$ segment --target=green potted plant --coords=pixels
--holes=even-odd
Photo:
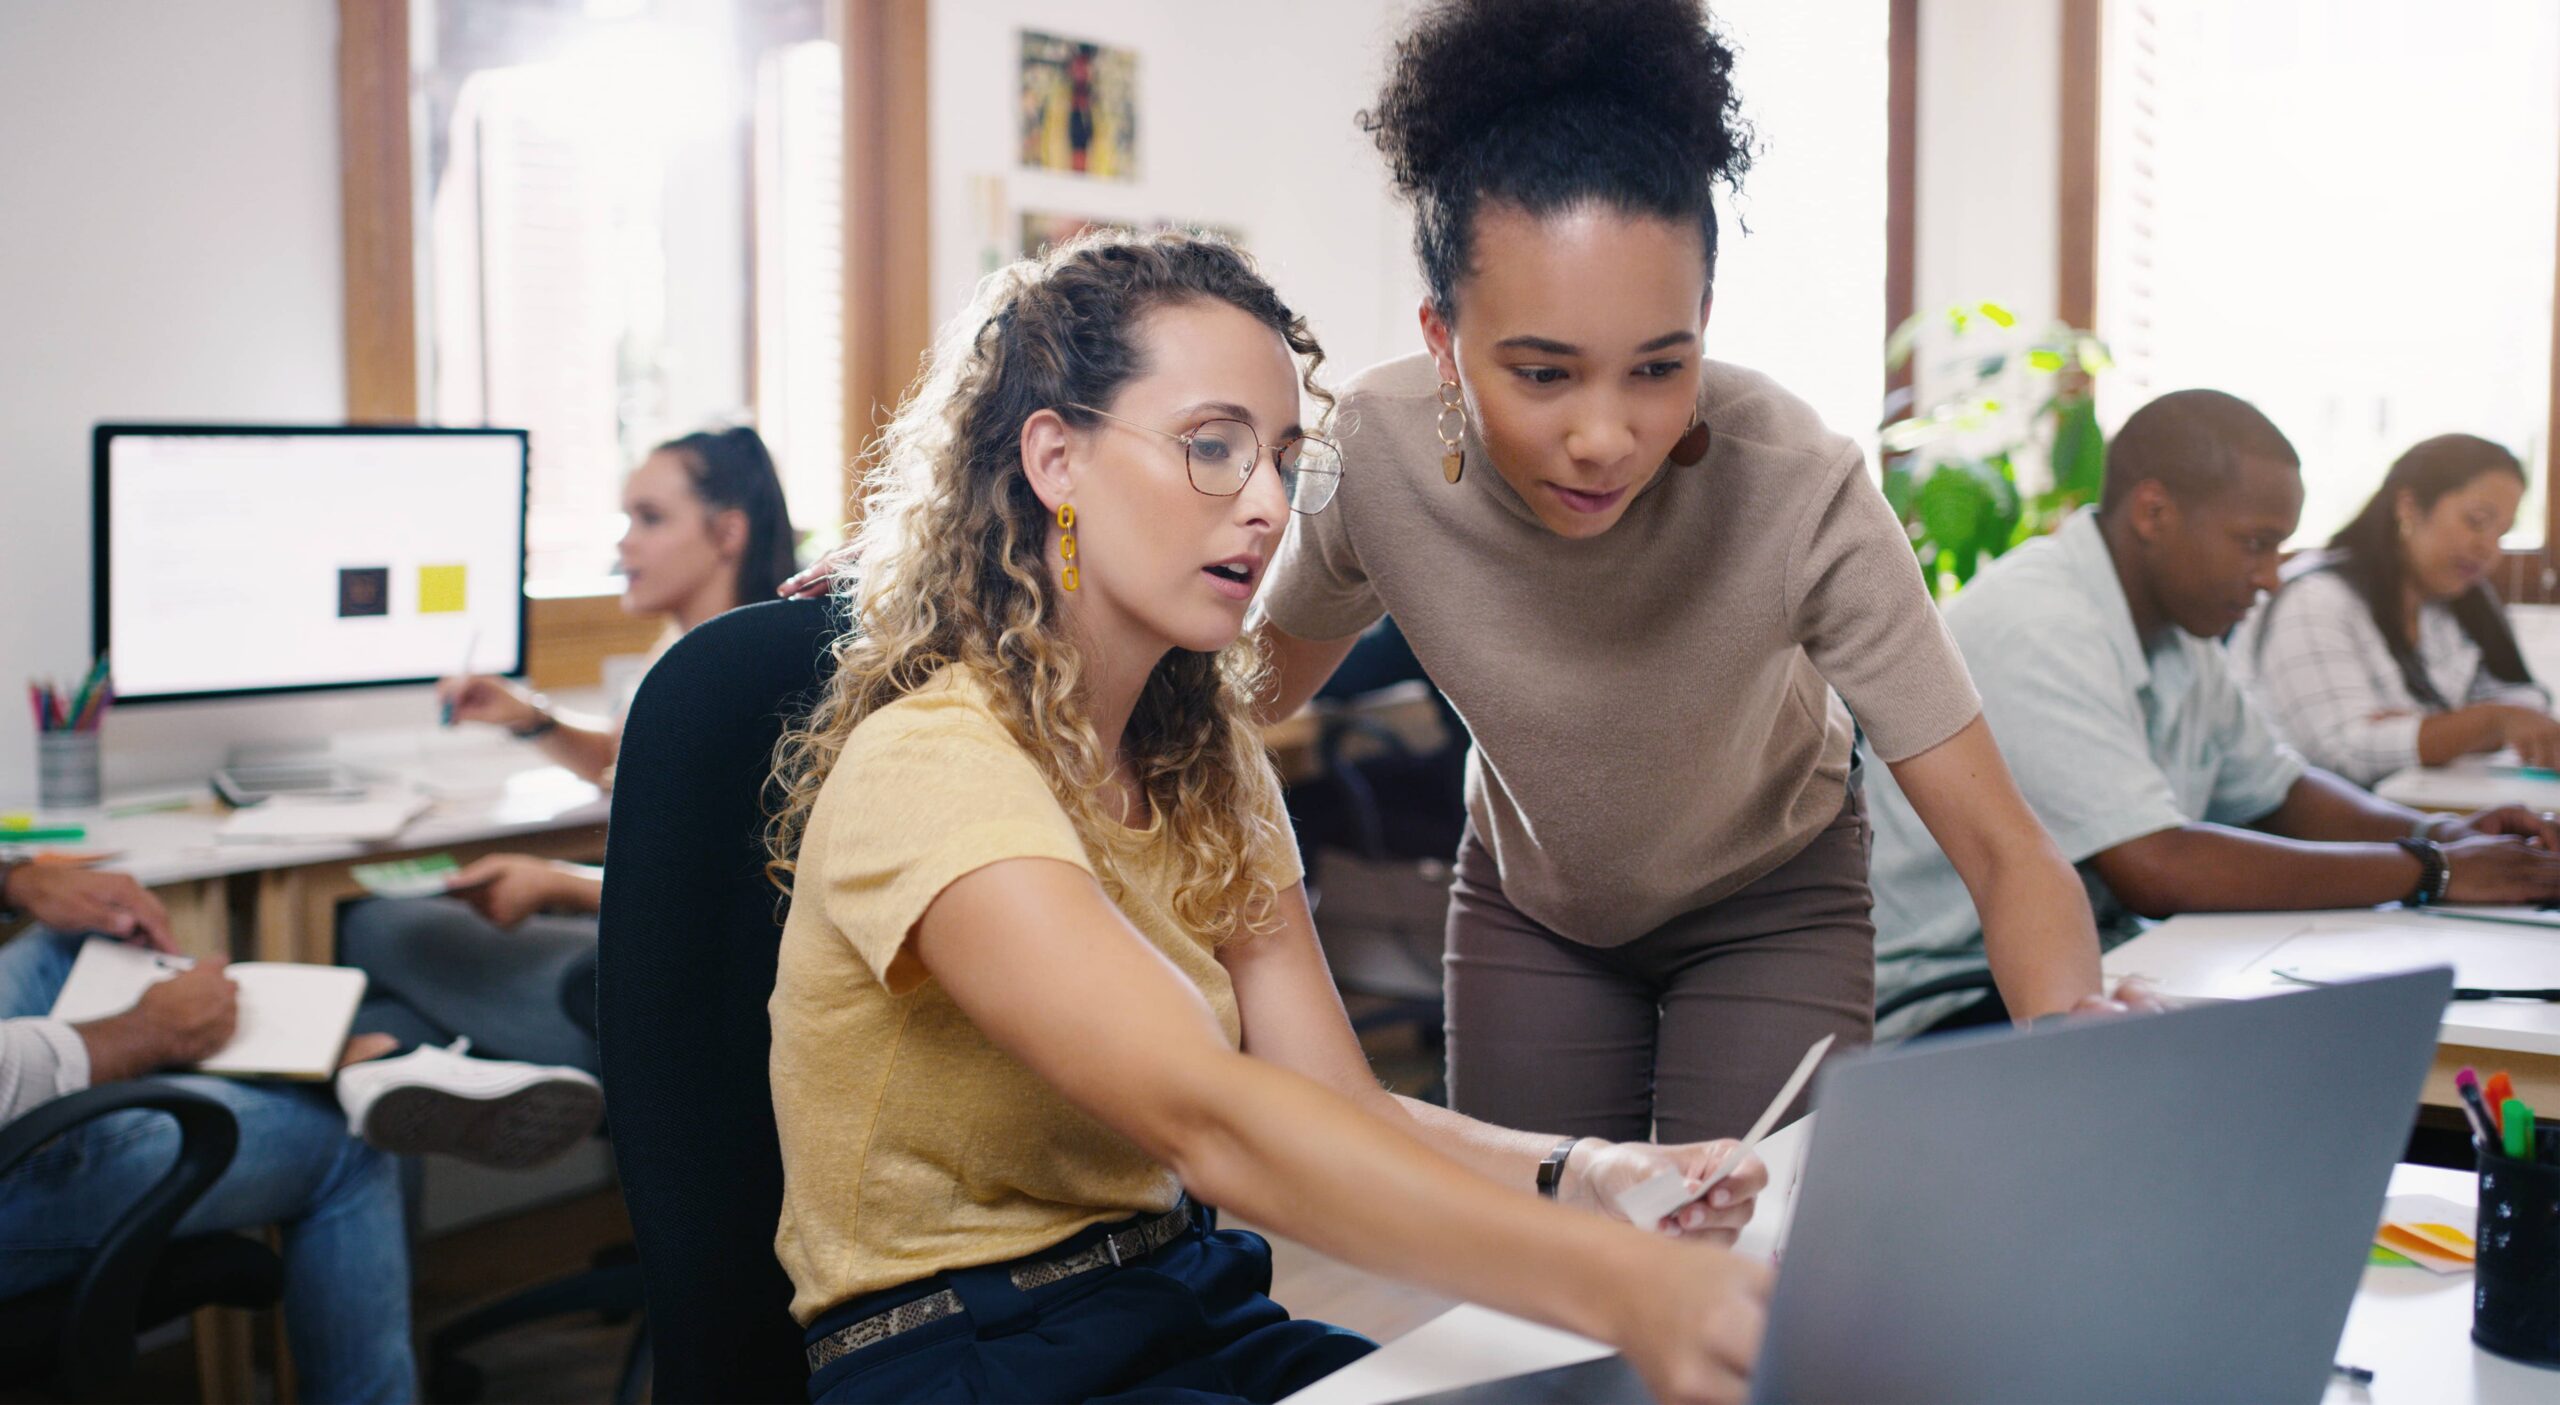
[[[1887,343],[1888,371],[1912,367],[1919,394],[1900,389],[1887,398],[1887,421],[1880,433],[1885,498],[1906,526],[1933,594],[1942,599],[1961,589],[1982,564],[2031,537],[2050,531],[2078,507],[2097,499],[2103,475],[2104,441],[2094,410],[2094,378],[2112,364],[2105,345],[2095,334],[2057,323],[2039,335],[2020,331],[2014,314],[1998,303],[1981,302],[1913,316],[1894,331]]]

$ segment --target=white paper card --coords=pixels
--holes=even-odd
[[[1616,1205],[1631,1224],[1648,1229],[1655,1227],[1660,1221],[1707,1194],[1767,1136],[1784,1110],[1793,1103],[1837,1038],[1829,1034],[1814,1044],[1735,1150],[1692,1191],[1687,1189],[1685,1178],[1675,1171],[1664,1171],[1616,1196]]]

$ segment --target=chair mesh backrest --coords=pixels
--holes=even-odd
[[[805,1399],[801,1333],[786,1312],[792,1290],[773,1253],[783,1179],[768,1082],[768,1002],[774,983],[782,907],[763,873],[765,797],[772,750],[785,724],[812,706],[841,617],[829,601],[765,602],[723,615],[689,632],[649,672],[627,718],[616,773],[601,920],[597,990],[602,1066],[614,1152],[641,1259],[655,1367],[654,1398],[692,1402]]]

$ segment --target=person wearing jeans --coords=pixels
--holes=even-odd
[[[0,948],[0,1124],[93,1084],[149,1075],[221,1103],[239,1123],[238,1152],[222,1176],[178,1224],[176,1236],[277,1226],[283,1239],[285,1323],[305,1398],[334,1402],[405,1401],[417,1395],[409,1302],[410,1278],[395,1159],[349,1135],[346,1117],[326,1087],[285,1087],[155,1070],[202,1057],[228,1041],[237,1016],[235,989],[212,960],[154,987],[133,1010],[77,1027],[47,1018],[85,936],[40,925]],[[166,1115],[136,1110],[109,1114],[66,1132],[0,1176],[0,1298],[14,1297],[69,1278],[89,1261],[109,1230],[175,1161],[179,1133]],[[166,943],[166,919],[148,893],[123,875],[0,865],[0,908],[14,908],[43,923],[113,912],[93,925],[117,926],[155,944]]]

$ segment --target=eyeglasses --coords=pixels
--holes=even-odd
[[[1224,497],[1240,494],[1268,451],[1292,511],[1309,516],[1321,512],[1333,499],[1343,473],[1340,451],[1330,441],[1301,433],[1278,445],[1265,445],[1250,425],[1230,418],[1211,419],[1188,434],[1174,434],[1080,404],[1066,403],[1057,408],[1080,411],[1180,443],[1185,447],[1188,477],[1194,489],[1206,495]]]

